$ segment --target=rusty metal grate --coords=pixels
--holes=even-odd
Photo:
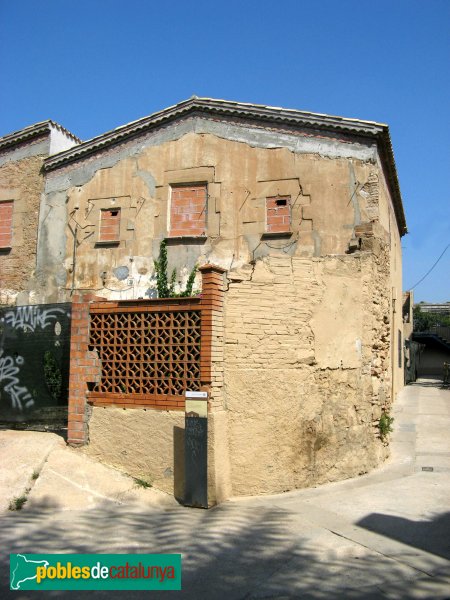
[[[182,396],[186,390],[200,390],[200,365],[201,311],[145,312],[115,312],[91,314],[89,346],[91,350],[96,350],[101,361],[101,381],[93,387],[92,391],[96,392],[125,394],[166,395]]]

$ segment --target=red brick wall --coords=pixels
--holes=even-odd
[[[100,215],[100,223],[99,242],[112,242],[120,240],[120,209],[108,209],[106,210],[101,210]]]
[[[13,201],[5,201],[0,203],[0,248],[7,248],[11,247],[12,239],[12,221],[13,205]]]
[[[224,297],[222,276],[225,271],[223,268],[213,265],[208,264],[203,266],[199,270],[202,275],[202,310],[201,333],[201,382],[203,387],[209,387],[213,382],[213,364],[216,353],[220,353],[222,350],[221,338],[217,336],[216,325],[222,323],[222,318]]]
[[[271,197],[266,198],[266,231],[269,233],[276,233],[289,232],[291,229],[291,200],[289,196]]]
[[[87,443],[87,423],[88,419],[86,397],[88,382],[96,381],[100,374],[100,363],[93,353],[88,350],[89,332],[89,308],[92,295],[87,295],[83,297],[78,296],[74,297],[72,305],[71,330],[70,359],[69,393],[68,412],[68,443],[74,445],[81,445]]]
[[[169,236],[173,237],[180,236],[197,236],[204,235],[206,231],[206,218],[207,188],[206,184],[192,184],[194,185],[178,186],[172,186],[171,195],[170,229]]]

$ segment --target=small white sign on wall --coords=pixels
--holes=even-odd
[[[203,391],[186,391],[185,393],[185,397],[189,399],[200,399],[207,400],[208,396],[208,393]]]
[[[200,417],[207,418],[208,414],[208,393],[201,391],[185,391],[185,411],[187,416],[195,416]]]

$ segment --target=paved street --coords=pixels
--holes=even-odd
[[[369,475],[312,489],[265,497],[234,499],[208,511],[180,507],[170,498],[154,491],[137,488],[135,482],[63,446],[56,435],[22,432],[0,432],[1,477],[0,490],[2,499],[1,536],[2,547],[0,580],[2,597],[20,600],[43,596],[38,592],[9,592],[9,553],[137,553],[170,552],[183,554],[183,592],[47,592],[46,597],[148,598],[180,596],[189,599],[292,599],[450,598],[450,437],[450,390],[441,388],[438,382],[424,380],[405,389],[395,404],[391,459],[382,467]],[[36,469],[40,474],[33,482],[24,509],[12,512],[7,510],[8,502],[26,488]]]

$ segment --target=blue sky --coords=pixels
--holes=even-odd
[[[187,1],[133,0],[0,0],[0,136],[47,118],[56,120],[84,140],[195,95],[257,103],[385,122],[390,126],[409,232],[403,239],[404,287],[409,288],[427,272],[450,241],[450,122],[449,117],[450,1],[446,0],[296,0]],[[430,275],[415,289],[415,300],[450,301],[450,247]]]

